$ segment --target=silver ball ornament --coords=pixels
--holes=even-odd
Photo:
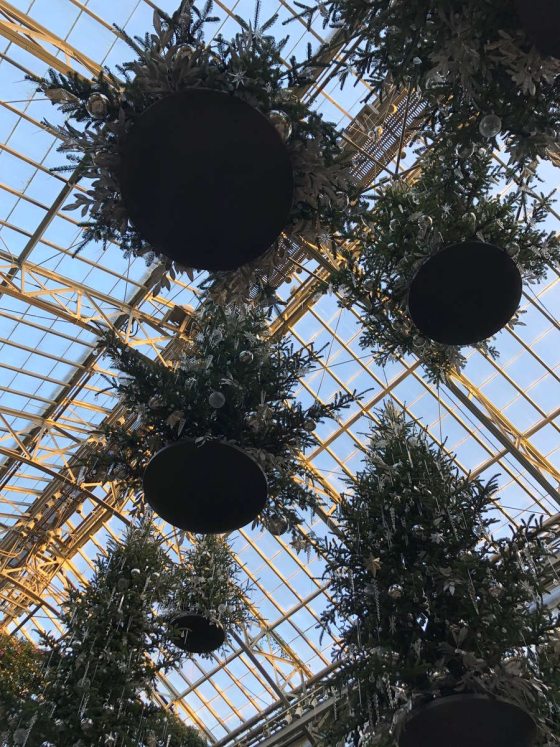
[[[403,587],[399,584],[394,584],[389,587],[388,592],[389,596],[393,599],[396,600],[401,598],[403,594]]]
[[[208,401],[210,406],[215,409],[219,409],[225,405],[226,400],[225,396],[222,392],[218,391],[213,391],[209,396]]]
[[[138,568],[135,568],[131,569],[131,576],[135,577],[140,575],[141,574],[141,570]]]
[[[96,119],[104,119],[108,114],[110,103],[108,97],[101,93],[95,92],[90,95],[86,103],[86,110],[90,116]]]
[[[490,139],[496,137],[500,132],[502,128],[502,122],[499,116],[493,114],[489,114],[480,119],[479,128],[480,134],[484,137]]]
[[[418,538],[422,538],[424,536],[425,532],[424,528],[421,524],[417,524],[412,526],[411,531],[412,535]]]
[[[304,422],[304,426],[303,424],[304,429],[308,432],[312,432],[316,430],[317,425],[315,421],[311,418],[307,418]]]
[[[93,720],[90,718],[83,718],[80,723],[82,730],[87,731],[91,730],[93,728],[94,724]]]
[[[254,358],[254,354],[249,350],[242,350],[239,355],[239,359],[241,363],[246,364],[252,363]]]
[[[280,110],[271,110],[268,116],[270,120],[278,132],[282,140],[285,142],[289,139],[292,133],[292,123],[288,115],[284,112]]]

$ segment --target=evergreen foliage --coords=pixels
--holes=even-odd
[[[369,217],[356,232],[354,245],[342,251],[342,262],[332,278],[332,285],[344,295],[343,305],[359,306],[363,331],[360,343],[366,349],[372,349],[376,361],[383,365],[391,358],[413,353],[420,359],[430,380],[438,382],[464,366],[465,358],[459,347],[440,344],[424,337],[413,324],[408,312],[408,290],[415,273],[425,260],[450,244],[471,240],[480,240],[506,250],[516,261],[526,281],[543,280],[549,267],[560,261],[560,241],[556,235],[538,228],[548,215],[551,200],[536,191],[536,180],[512,189],[502,196],[498,195],[499,167],[493,164],[491,151],[487,149],[467,150],[466,155],[449,145],[433,147],[425,151],[419,161],[419,172],[410,180],[395,180],[379,187]],[[499,354],[489,341],[484,341],[477,346],[495,358]]]
[[[9,722],[12,730],[8,745],[26,744],[30,747],[49,741],[60,747],[111,745],[126,747],[170,745],[174,747],[201,747],[206,743],[195,729],[181,725],[176,718],[153,703],[157,672],[169,669],[182,655],[169,638],[164,604],[173,592],[177,574],[150,525],[145,523],[130,529],[121,544],[109,539],[107,556],[97,558],[94,574],[89,584],[83,588],[70,590],[60,617],[66,632],[59,638],[47,633],[41,637],[46,659],[41,686]],[[174,738],[167,742],[170,732]]]
[[[200,615],[224,629],[226,637],[232,632],[241,632],[241,627],[251,619],[246,600],[250,585],[240,581],[240,569],[227,539],[220,535],[206,535],[198,537],[193,545],[183,554],[180,576],[172,594],[170,602],[176,610]]]
[[[311,4],[295,1],[309,22],[316,16],[322,16],[324,26],[330,24],[358,43],[351,59],[351,69],[371,85],[374,93],[380,92],[386,80],[393,82],[400,88],[418,91],[427,104],[429,118],[442,139],[453,144],[487,142],[480,129],[485,116],[496,115],[501,121],[501,130],[512,161],[519,166],[527,165],[537,156],[545,157],[549,148],[555,147],[560,123],[560,90],[558,80],[560,60],[541,55],[525,32],[512,0],[417,0],[326,0]],[[341,70],[343,82],[349,74],[350,65]]]
[[[183,351],[170,361],[152,361],[109,334],[103,341],[114,364],[123,374],[114,385],[126,410],[136,422],[132,429],[127,423],[108,422],[102,429],[88,462],[88,469],[122,481],[127,489],[141,490],[141,482],[148,460],[168,443],[187,438],[202,443],[213,438],[238,445],[258,462],[266,474],[269,488],[269,501],[260,517],[260,522],[279,515],[286,518],[292,528],[301,520],[300,512],[318,506],[312,471],[299,459],[301,452],[316,443],[312,433],[318,423],[334,417],[354,399],[353,395],[338,394],[329,405],[316,402],[305,408],[293,395],[299,380],[314,368],[318,357],[313,348],[297,348],[285,338],[270,339],[266,315],[257,309],[234,307],[224,308],[206,302],[193,317],[190,326],[190,339]]]
[[[156,247],[147,245],[131,224],[121,194],[118,180],[121,145],[135,120],[154,103],[174,93],[194,87],[203,87],[228,93],[242,99],[265,114],[279,110],[287,114],[293,131],[286,144],[293,164],[295,191],[290,223],[284,230],[294,239],[301,238],[315,242],[347,231],[352,211],[361,209],[359,201],[349,207],[349,197],[358,196],[350,177],[350,156],[342,151],[338,130],[298,99],[302,89],[309,81],[310,62],[297,63],[294,57],[286,68],[283,55],[287,38],[278,41],[268,32],[276,20],[276,15],[259,26],[260,6],[258,2],[253,24],[237,16],[242,30],[229,41],[220,36],[204,42],[204,28],[215,20],[210,1],[200,10],[189,2],[184,2],[172,17],[157,11],[154,15],[154,32],[133,39],[119,29],[137,56],[117,69],[124,85],[117,85],[109,70],[104,70],[97,80],[91,81],[50,71],[46,79],[39,81],[39,89],[61,108],[67,118],[63,125],[55,128],[62,141],[60,148],[79,168],[82,176],[92,180],[90,188],[78,194],[66,210],[78,209],[88,218],[81,247],[91,240],[117,243],[127,255],[143,256],[149,264],[157,257],[173,277],[181,268],[159,253]],[[286,250],[286,242],[281,237],[265,256],[233,273],[217,273],[214,280],[230,300],[245,300],[252,284],[265,284]],[[91,96],[99,93],[107,98],[107,116],[97,118],[89,113],[87,105]],[[170,285],[165,276],[161,284]]]
[[[332,603],[323,616],[324,625],[341,633],[335,656],[341,667],[334,680],[340,699],[338,711],[331,721],[325,743],[331,745],[344,738],[351,744],[392,745],[410,708],[458,692],[483,693],[508,700],[527,710],[538,723],[543,744],[553,734],[557,708],[548,696],[551,668],[543,665],[538,648],[547,642],[559,618],[544,606],[543,597],[551,575],[546,531],[531,519],[509,534],[489,540],[489,530],[495,520],[489,517],[497,487],[495,479],[486,482],[460,474],[452,458],[431,442],[420,428],[391,406],[380,412],[364,462],[340,506],[340,538],[324,543]]]

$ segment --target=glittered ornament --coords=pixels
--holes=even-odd
[[[215,409],[219,409],[225,405],[226,399],[223,393],[219,391],[213,391],[209,396],[208,401],[211,407]]]
[[[488,114],[481,119],[479,125],[479,130],[482,136],[489,139],[496,137],[500,132],[502,128],[502,122],[499,116],[492,114]]]
[[[266,520],[266,526],[267,528],[273,536],[279,536],[283,534],[288,530],[289,526],[288,522],[285,518],[281,516],[276,515],[272,516]]]
[[[307,418],[304,422],[304,426],[303,424],[304,429],[308,432],[312,432],[316,429],[317,425],[315,421],[311,418]]]
[[[388,592],[389,596],[393,599],[396,600],[401,598],[403,594],[403,587],[399,584],[394,584],[389,587]]]
[[[88,99],[86,105],[86,110],[90,116],[96,119],[104,119],[108,114],[110,103],[108,97],[101,93],[97,92],[91,94]]]
[[[272,110],[268,115],[270,120],[275,127],[283,141],[286,142],[290,137],[292,133],[292,124],[288,115],[284,112],[280,110]]]
[[[254,354],[249,350],[244,350],[240,352],[239,357],[240,362],[244,364],[248,364],[252,362],[254,358]]]

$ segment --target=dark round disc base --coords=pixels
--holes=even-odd
[[[519,306],[522,289],[522,279],[516,264],[508,254],[497,246],[477,241],[469,241],[450,245],[431,257],[419,268],[410,285],[408,301],[409,313],[415,325],[422,334],[432,340],[449,345],[471,345],[482,341],[494,335],[510,321]]]
[[[267,481],[264,472],[254,459],[237,447],[214,440],[197,447],[190,439],[171,444],[159,451],[150,461],[144,474],[143,485],[146,500],[158,515],[174,526],[191,532],[205,534],[229,532],[239,528],[254,520],[264,507],[267,499]]]
[[[142,237],[156,249],[186,267],[215,271],[235,269],[259,256],[268,249],[288,223],[293,198],[294,182],[291,159],[287,147],[268,118],[236,96],[206,89],[191,89],[169,96],[154,104],[138,118],[122,143],[119,179],[123,200],[133,224]]]
[[[460,694],[438,699],[411,712],[399,736],[399,747],[531,747],[536,734],[536,727],[534,721],[524,710],[510,703],[476,694]]]
[[[556,0],[516,0],[517,11],[523,28],[542,56],[552,56],[560,59],[560,3]]]
[[[173,617],[170,622],[172,639],[176,646],[190,653],[209,653],[219,648],[225,642],[225,632],[222,626],[214,623],[204,616],[185,612],[181,612]]]

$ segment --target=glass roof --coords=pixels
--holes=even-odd
[[[87,580],[95,554],[103,551],[107,536],[121,534],[130,504],[109,484],[84,483],[70,461],[92,429],[119,405],[106,386],[111,364],[95,349],[97,331],[113,325],[129,332],[131,342],[149,355],[180,333],[178,307],[195,307],[198,299],[197,282],[183,276],[155,296],[145,286],[147,277],[158,270],[139,259],[125,260],[117,246],[103,250],[94,244],[74,255],[80,232],[77,214],[62,209],[85,184],[49,170],[65,162],[45,121],[60,123],[61,116],[25,76],[42,76],[50,66],[91,76],[103,65],[113,66],[131,55],[112,23],[132,34],[148,31],[156,4],[149,0],[0,0],[0,625],[33,638],[35,628],[58,630],[57,611],[66,586]],[[324,504],[322,516],[313,518],[313,530],[325,534],[346,477],[355,473],[375,408],[391,397],[427,427],[434,439],[456,453],[461,468],[478,475],[501,474],[496,533],[531,513],[556,522],[560,473],[560,440],[558,436],[560,339],[557,321],[560,309],[558,268],[551,268],[543,284],[525,288],[522,305],[524,324],[497,336],[498,362],[472,350],[464,371],[438,390],[428,383],[413,356],[380,369],[359,346],[358,316],[351,310],[339,308],[335,295],[323,292],[328,273],[320,257],[299,253],[286,265],[286,280],[278,290],[286,305],[272,326],[275,333],[288,332],[297,340],[325,346],[323,365],[301,382],[300,398],[328,400],[339,389],[366,391],[362,401],[343,413],[342,420],[318,428],[316,446],[303,456],[314,466]],[[289,723],[318,701],[313,684],[329,669],[332,640],[316,627],[328,593],[319,556],[297,551],[268,532],[245,528],[232,536],[239,562],[255,587],[249,601],[256,620],[222,657],[207,661],[194,659],[161,679],[160,697],[219,745],[264,743],[280,722]],[[414,148],[405,146],[423,112],[421,101],[391,96],[382,104],[372,99],[365,105],[366,86],[350,79],[340,91],[332,62],[305,95],[315,107],[342,129],[355,155],[356,178],[366,188],[414,162]],[[320,22],[309,30],[298,20],[282,25],[297,12],[292,3],[262,0],[262,19],[278,13],[275,33],[290,36],[285,55],[304,58],[308,42],[315,48],[325,39]],[[214,4],[221,21],[211,28],[228,36],[239,26],[233,15],[253,16],[254,0]],[[549,162],[539,165],[545,191],[552,192],[560,182],[557,166]],[[160,526],[173,555],[189,540],[167,525]],[[173,12],[176,0],[160,0],[159,8]],[[548,226],[557,229],[558,213],[552,210]],[[384,135],[376,142],[374,129],[381,122]],[[335,64],[345,64],[343,48]]]

